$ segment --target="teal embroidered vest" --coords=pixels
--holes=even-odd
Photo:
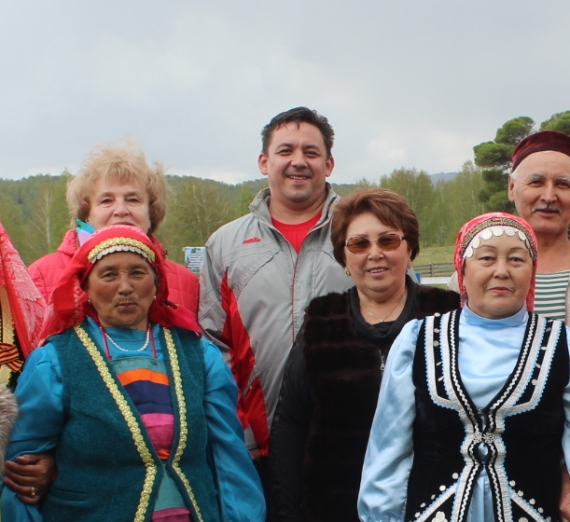
[[[193,514],[194,521],[217,522],[221,519],[214,473],[208,462],[209,453],[207,427],[203,409],[205,361],[199,339],[191,332],[175,329],[161,329],[175,418],[174,444],[169,459],[164,462],[159,459],[149,438],[136,408],[118,380],[106,359],[83,328],[78,326],[50,339],[56,348],[62,371],[65,424],[56,452],[59,473],[45,501],[43,512],[45,522],[84,522],[108,520],[115,522],[149,521],[164,473],[169,473],[175,480]]]

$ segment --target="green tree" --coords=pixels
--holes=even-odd
[[[379,185],[377,182],[371,181],[366,178],[362,177],[364,178],[357,179],[355,183],[357,189],[365,189],[378,187]]]
[[[530,117],[522,116],[507,121],[497,131],[494,141],[482,143],[473,147],[475,156],[475,165],[485,169],[483,173],[484,186],[479,193],[480,200],[484,205],[487,211],[499,210],[509,212],[514,212],[515,208],[508,198],[508,177],[510,169],[512,153],[517,143],[533,131],[534,122]]]
[[[183,247],[188,246],[203,246],[210,235],[222,225],[233,219],[235,211],[219,189],[219,185],[209,180],[200,180],[196,178],[190,178],[186,184],[182,184],[178,187],[175,200],[171,202],[165,222],[160,229],[157,235],[169,253],[169,258],[178,262],[183,263]]]
[[[555,130],[563,132],[570,135],[570,111],[566,111],[552,115],[549,119],[542,122],[540,126],[541,130]]]
[[[434,190],[431,178],[425,171],[419,171],[416,169],[408,169],[402,168],[394,170],[389,176],[383,176],[380,181],[380,186],[391,190],[401,195],[415,212],[418,218],[420,225],[420,237],[422,237],[422,244],[428,244],[431,240],[426,234],[424,237],[424,225],[430,221],[430,206]]]
[[[453,244],[461,226],[475,216],[484,212],[483,204],[478,200],[478,194],[483,185],[482,170],[474,165],[470,160],[463,164],[462,169],[453,179],[447,181],[441,180],[435,184],[426,221],[420,224],[422,228],[422,246],[441,246]]]
[[[24,215],[21,206],[16,203],[9,195],[0,190],[0,221],[8,233],[12,242],[26,264],[35,259],[34,253],[22,239],[26,237]]]
[[[247,184],[243,184],[241,188],[238,201],[235,209],[234,218],[237,218],[247,214],[250,212],[249,207],[254,197],[254,196],[250,188]]]
[[[34,207],[28,225],[27,243],[36,258],[49,254],[56,250],[69,226],[69,217],[65,197],[66,187],[70,174],[67,172],[47,182],[42,184],[39,195],[35,198]]]
[[[479,192],[480,201],[484,204],[485,210],[490,211],[496,210],[510,212],[515,212],[514,204],[508,200],[508,178],[511,166],[512,151],[520,141],[533,132],[535,123],[530,117],[522,116],[508,121],[497,131],[495,140],[491,142],[485,142],[474,146],[475,164],[484,169],[483,174],[484,185]],[[548,119],[541,123],[540,130],[557,130],[570,135],[570,110],[554,114]]]
[[[499,167],[501,171],[507,169],[511,162],[511,157],[514,147],[510,145],[493,142],[485,142],[473,147],[476,165],[482,168],[494,168]]]
[[[495,143],[509,145],[513,147],[532,132],[535,123],[530,117],[523,116],[515,118],[508,121],[500,128],[497,131],[495,139]]]
[[[450,184],[444,180],[438,180],[434,186],[427,219],[425,222],[420,222],[421,232],[421,244],[424,246],[430,246],[435,245],[440,246],[445,245],[446,238],[448,234],[448,229],[450,226],[450,215],[448,210],[449,204],[449,188]]]
[[[485,212],[485,207],[479,198],[479,194],[483,187],[484,183],[482,169],[478,167],[471,161],[467,161],[463,165],[461,170],[456,177],[448,182],[448,191],[447,195],[448,207],[449,225],[444,244],[453,244],[457,234],[462,225],[474,217]]]

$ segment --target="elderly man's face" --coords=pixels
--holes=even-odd
[[[518,213],[531,224],[540,241],[540,237],[552,236],[567,234],[568,226],[570,222],[570,156],[554,151],[541,151],[530,155],[522,161],[516,171],[515,176],[509,179],[509,199],[515,203]]]

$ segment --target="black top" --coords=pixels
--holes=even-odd
[[[271,491],[274,506],[272,519],[282,522],[325,521],[358,521],[356,504],[364,455],[377,400],[384,363],[394,340],[408,320],[459,308],[459,295],[454,292],[418,285],[407,277],[408,296],[403,311],[395,321],[370,324],[362,317],[356,286],[342,294],[333,293],[313,300],[307,310],[304,324],[290,353],[271,430],[270,449]]]

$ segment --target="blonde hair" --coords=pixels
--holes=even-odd
[[[76,226],[76,219],[87,220],[91,209],[91,200],[98,180],[115,181],[121,184],[131,183],[145,188],[149,199],[149,210],[150,228],[146,233],[154,233],[165,217],[167,206],[167,185],[163,165],[159,162],[154,161],[152,167],[148,164],[144,155],[133,142],[127,141],[121,145],[100,145],[94,148],[84,161],[81,170],[68,183],[66,196],[70,214],[72,227]]]

